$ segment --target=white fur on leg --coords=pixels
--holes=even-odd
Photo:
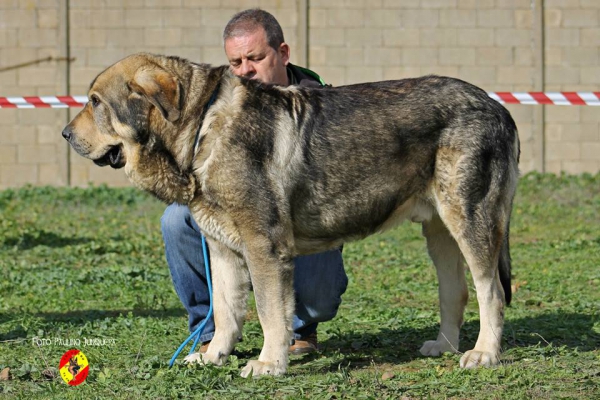
[[[457,243],[439,217],[435,214],[432,220],[423,223],[423,233],[427,240],[428,252],[436,268],[439,285],[439,295],[441,319],[440,330],[436,340],[425,341],[419,352],[425,356],[439,356],[446,352],[458,353],[460,328],[462,324],[464,310],[468,298],[468,294],[463,264],[463,258]]]

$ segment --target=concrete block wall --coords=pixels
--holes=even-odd
[[[431,73],[453,76],[469,81],[489,91],[599,91],[600,2],[592,0],[222,0],[61,0],[0,0],[0,96],[86,94],[90,81],[106,67],[128,54],[141,51],[178,55],[195,61],[216,64],[225,64],[221,35],[224,25],[235,12],[250,7],[261,7],[273,13],[283,26],[287,42],[292,46],[292,62],[308,66],[334,85],[418,76]],[[79,110],[24,109],[20,110],[0,109],[0,188],[13,187],[29,183],[85,186],[91,182],[96,184],[129,185],[122,172],[99,167],[71,152],[60,136],[61,127]],[[593,107],[531,106],[513,105],[508,107],[517,122],[522,144],[521,168],[523,172],[538,170],[594,173],[600,170],[600,109]],[[4,71],[8,67],[50,56],[56,58],[70,56],[75,61],[52,61]]]
[[[60,25],[61,1],[31,1],[1,0],[0,5],[0,96],[27,96],[54,95],[64,93],[66,86],[66,78],[64,74],[64,62],[54,61],[41,63],[22,68],[3,70],[8,67],[18,64],[49,57],[57,58],[63,56],[64,31]],[[47,185],[67,185],[67,150],[59,134],[67,118],[67,111],[55,109],[18,110],[14,109],[0,109],[0,188],[15,187],[26,184]]]

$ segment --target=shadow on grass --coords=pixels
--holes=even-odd
[[[433,325],[422,329],[409,328],[392,329],[384,328],[374,332],[343,333],[320,343],[320,354],[308,355],[301,359],[292,359],[291,364],[298,365],[325,356],[339,358],[340,353],[343,357],[342,361],[337,360],[326,368],[331,371],[337,370],[340,364],[351,369],[357,369],[369,365],[373,362],[378,363],[400,364],[424,357],[418,352],[424,341],[436,339],[438,332],[438,325]],[[517,347],[544,346],[550,344],[554,347],[564,346],[582,351],[591,351],[600,348],[600,334],[593,331],[594,319],[591,315],[571,313],[550,313],[527,318],[506,321],[503,344],[504,351]],[[474,347],[479,331],[479,321],[471,321],[464,324],[461,331],[460,353],[464,352]]]
[[[16,246],[20,250],[28,250],[38,246],[45,246],[53,248],[58,248],[70,245],[76,245],[92,241],[94,239],[88,238],[81,238],[65,237],[52,232],[41,230],[33,234],[31,233],[25,233],[21,235],[13,237],[7,237],[4,241],[0,242],[0,247],[12,247]]]
[[[422,357],[418,351],[424,341],[435,339],[438,332],[438,325],[432,325],[426,328],[418,329],[408,327],[395,329],[381,328],[374,332],[361,332],[341,333],[319,343],[320,349],[319,353],[291,359],[291,365],[298,365],[325,357],[332,357],[331,363],[322,363],[324,370],[335,371],[340,365],[352,369],[357,369],[375,363],[403,364]],[[551,344],[555,347],[577,348],[581,351],[590,351],[599,348],[600,334],[593,331],[594,317],[589,315],[573,313],[547,313],[527,318],[508,320],[506,323],[503,343],[505,351],[512,348]],[[89,321],[107,318],[114,318],[131,313],[135,317],[164,318],[186,316],[185,310],[178,308],[162,310],[134,309],[110,310],[86,310],[82,311],[39,313],[34,316],[44,319],[48,323],[63,322],[75,326]],[[461,328],[461,342],[459,350],[463,352],[473,347],[479,332],[479,321],[469,321]],[[20,326],[12,331],[0,334],[0,341],[27,338],[27,332]],[[256,358],[260,351],[258,347],[233,352],[239,357],[245,359]],[[17,315],[1,314],[0,325],[17,317]],[[341,354],[343,359],[338,359]]]
[[[133,317],[166,318],[187,316],[185,310],[181,308],[170,308],[172,309],[160,310],[138,309],[104,310],[91,310],[71,311],[62,313],[58,312],[52,312],[38,313],[33,316],[43,319],[45,323],[69,323],[72,327],[86,322],[108,318],[116,318],[122,315],[126,316],[131,312]],[[7,340],[23,339],[27,337],[27,332],[21,325],[17,328],[5,333],[0,331],[0,341]],[[16,318],[21,315],[6,314],[0,314],[0,325]]]

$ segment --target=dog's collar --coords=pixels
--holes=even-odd
[[[218,92],[220,88],[220,82],[214,90],[209,100],[205,106],[202,113],[197,131],[195,136],[194,147],[194,156],[196,155],[200,144],[200,133],[203,123],[205,117],[210,106],[215,102]]]

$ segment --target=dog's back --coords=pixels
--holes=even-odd
[[[477,183],[474,188],[465,189],[475,202],[488,190],[494,179],[500,179],[511,166],[511,160],[518,156],[518,143],[515,123],[506,109],[477,87],[453,78],[428,76],[420,78],[319,89],[297,89],[275,93],[283,98],[287,113],[294,125],[289,130],[296,138],[287,140],[288,146],[274,146],[272,160],[287,160],[286,170],[294,177],[284,176],[297,238],[328,240],[360,238],[393,225],[389,220],[402,204],[412,201],[411,206],[420,207],[416,214],[431,214],[426,208],[435,206],[428,191],[436,178],[447,173],[449,168],[457,168],[460,158],[462,174],[476,174],[469,179]],[[453,153],[453,166],[437,161],[447,159],[449,153]],[[276,135],[287,135],[286,129],[279,129]],[[404,217],[421,218],[408,212]],[[268,137],[270,133],[260,132]]]

